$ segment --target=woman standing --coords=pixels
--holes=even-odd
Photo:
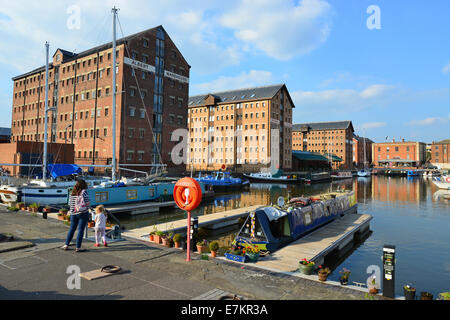
[[[65,244],[62,248],[67,251],[76,230],[78,227],[78,231],[76,245],[76,252],[84,251],[81,247],[85,229],[89,219],[90,214],[89,213],[90,202],[89,197],[87,192],[88,186],[84,180],[79,180],[75,186],[73,190],[69,200],[70,210],[70,229]]]

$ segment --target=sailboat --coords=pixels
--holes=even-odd
[[[366,166],[366,139],[364,136],[364,169],[358,171],[358,173],[357,173],[359,177],[369,177],[371,176],[371,172],[370,171]]]

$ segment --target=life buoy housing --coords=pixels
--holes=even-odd
[[[200,184],[194,179],[190,178],[183,178],[177,182],[174,188],[174,199],[178,207],[183,210],[188,211],[193,210],[198,207],[201,202],[202,198],[202,192]]]

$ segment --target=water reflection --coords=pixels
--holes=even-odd
[[[403,177],[388,177],[380,175],[366,178],[360,178],[308,185],[252,184],[249,190],[241,192],[217,194],[214,201],[205,202],[192,214],[203,215],[254,205],[269,205],[276,202],[279,197],[309,196],[326,192],[340,190],[353,190],[357,197],[359,213],[371,214],[374,218],[371,223],[372,234],[355,245],[342,260],[330,261],[330,268],[337,268],[329,277],[333,280],[338,280],[338,271],[344,267],[352,270],[351,281],[363,282],[367,279],[366,270],[369,265],[381,265],[382,246],[386,244],[397,245],[397,257],[396,290],[398,295],[402,294],[401,286],[408,283],[415,285],[418,291],[429,291],[436,296],[440,292],[450,291],[450,216],[449,203],[450,195],[444,190],[440,190],[428,179],[417,177],[410,179]],[[141,227],[171,221],[185,218],[184,212],[177,209],[169,209],[156,216],[120,217],[127,228]],[[229,246],[238,230],[232,228],[210,235],[209,239],[218,239],[222,247]]]

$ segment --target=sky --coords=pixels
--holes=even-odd
[[[429,143],[450,138],[450,0],[237,0],[223,1],[189,0],[142,1],[134,0],[70,0],[10,1],[0,0],[0,95],[0,127],[10,127],[13,85],[11,78],[45,64],[45,42],[50,41],[51,56],[59,47],[77,53],[112,40],[112,18],[111,9],[114,5],[120,8],[118,37],[162,25],[191,66],[190,95],[267,85],[285,83],[295,104],[293,123],[351,120],[357,134],[381,142],[395,138]]]

